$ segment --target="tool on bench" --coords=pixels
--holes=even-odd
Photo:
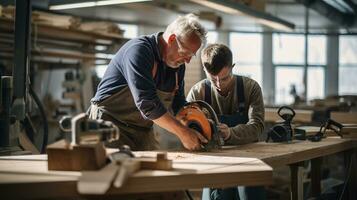
[[[290,142],[292,139],[293,131],[291,125],[291,123],[295,115],[295,111],[291,108],[287,106],[283,106],[278,109],[278,114],[284,121],[281,123],[275,125],[268,130],[266,142],[270,142],[269,141],[271,138],[273,142]]]
[[[338,122],[335,121],[331,119],[327,119],[320,127],[320,128],[319,132],[314,135],[308,136],[306,138],[311,141],[314,142],[316,142],[321,141],[321,140],[325,135],[327,129],[333,130],[334,132],[342,138],[343,137],[341,133],[341,131],[343,127],[343,125]]]
[[[217,127],[219,123],[218,117],[212,107],[207,103],[203,101],[196,101],[187,103],[184,107],[180,109],[176,115],[176,119],[177,119],[184,125],[197,131],[205,137],[209,141],[207,144],[203,144],[204,150],[208,150],[215,149],[219,148],[224,145],[224,141],[222,137],[219,133]]]
[[[119,139],[119,129],[112,123],[108,121],[98,120],[91,120],[84,112],[72,118],[68,117],[63,118],[60,122],[61,128],[66,132],[65,139],[47,146],[48,162],[48,170],[67,170],[71,171],[88,170],[95,170],[104,166],[106,162],[106,152],[104,146],[104,142],[108,141],[109,142]]]
[[[166,153],[158,153],[156,158],[136,158],[128,146],[121,147],[118,152],[113,153],[108,156],[111,161],[108,165],[108,161],[105,148],[103,143],[107,141],[119,140],[119,129],[112,123],[108,121],[87,119],[89,118],[84,112],[72,118],[66,117],[60,121],[62,130],[72,134],[67,134],[66,139],[53,144],[47,147],[48,161],[48,166],[49,170],[57,170],[82,171],[82,174],[78,181],[77,186],[79,193],[84,194],[103,194],[109,189],[113,182],[115,187],[122,187],[127,178],[140,169],[157,169],[168,170],[172,169],[172,160],[168,160]]]
[[[154,157],[147,158],[139,157],[135,157],[128,146],[124,146],[118,149],[120,151],[110,154],[109,158],[112,162],[102,169],[98,171],[83,171],[81,176],[77,184],[77,188],[79,193],[84,194],[105,194],[113,183],[113,187],[119,188],[123,186],[128,178],[138,171],[142,169],[161,170],[172,170],[172,160],[167,159],[167,153],[159,153]]]

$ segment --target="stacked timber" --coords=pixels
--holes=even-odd
[[[33,41],[32,46],[33,60],[54,63],[68,63],[71,65],[83,61],[101,61],[97,63],[106,64],[110,59],[110,55],[116,52],[119,47],[127,40],[122,37],[123,31],[119,28],[117,24],[108,22],[89,22],[81,24],[81,19],[73,16],[56,14],[39,11],[33,11],[31,19],[33,27],[32,31]],[[13,55],[14,37],[14,30],[15,10],[14,6],[0,6],[0,58],[12,59]],[[95,49],[95,45],[101,45],[105,48],[101,50]],[[100,55],[95,53],[101,53],[101,57]]]
[[[79,27],[81,22],[81,19],[77,17],[61,15],[49,13],[38,11],[34,11],[32,14],[32,22],[36,24],[40,24],[52,26],[59,27],[67,29],[74,28],[74,29]]]
[[[73,28],[78,28],[80,25],[81,19],[77,17],[55,14],[39,11],[33,11],[32,14],[32,18],[31,16],[32,23],[37,24],[46,25],[64,28],[66,29]],[[5,7],[0,7],[0,16],[6,18],[10,19],[14,19],[15,17],[15,10],[14,6],[7,6]]]
[[[77,17],[66,15],[55,14],[41,11],[33,11],[31,19],[33,24],[38,25],[42,25],[61,28],[88,32],[101,34],[105,35],[110,36],[122,37],[124,32],[124,31],[119,28],[118,24],[110,22],[81,22],[81,18]],[[15,17],[15,10],[14,6],[5,6],[7,7],[0,6],[0,17],[13,20]]]
[[[5,7],[0,6],[0,16],[6,18],[13,19],[15,14],[15,10],[13,6],[9,6]]]
[[[114,34],[123,35],[124,31],[119,28],[119,25],[116,24],[111,22],[83,22],[82,24],[81,22],[79,29],[80,29],[84,31],[90,31],[100,33],[105,33]]]

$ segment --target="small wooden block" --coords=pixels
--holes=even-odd
[[[141,169],[145,169],[162,170],[171,170],[172,168],[172,160],[167,159],[167,153],[158,153],[156,159],[145,158],[141,158],[139,159],[141,164]]]
[[[99,169],[105,165],[106,159],[106,153],[103,144],[84,145],[76,146],[72,146],[67,143],[63,140],[62,140],[50,145],[47,147],[48,161],[48,169],[51,170],[77,171],[84,170],[95,170]]]

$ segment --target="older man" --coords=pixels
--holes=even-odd
[[[198,50],[204,43],[206,35],[206,31],[199,22],[197,17],[193,14],[189,14],[178,18],[168,26],[165,32],[160,32],[155,34],[132,39],[122,46],[110,63],[99,86],[95,96],[91,100],[92,104],[89,111],[92,119],[105,119],[113,122],[120,128],[120,138],[119,143],[113,144],[109,144],[110,148],[123,144],[129,145],[134,150],[152,150],[158,148],[158,142],[152,127],[154,123],[174,134],[179,138],[185,148],[192,150],[196,150],[200,148],[202,142],[208,142],[200,134],[184,126],[173,117],[169,110],[177,110],[185,103],[184,90],[184,83],[185,63],[189,63]]]

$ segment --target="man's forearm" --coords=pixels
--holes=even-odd
[[[154,120],[153,119],[154,123],[163,128],[174,134],[178,137],[182,137],[182,133],[184,132],[185,127],[168,112],[165,113],[165,114],[158,118]]]
[[[258,123],[254,123],[250,124],[241,124],[237,126],[230,128],[230,136],[226,141],[226,143],[231,145],[244,144],[258,141],[259,137],[259,136],[263,130],[263,125],[261,125]]]

